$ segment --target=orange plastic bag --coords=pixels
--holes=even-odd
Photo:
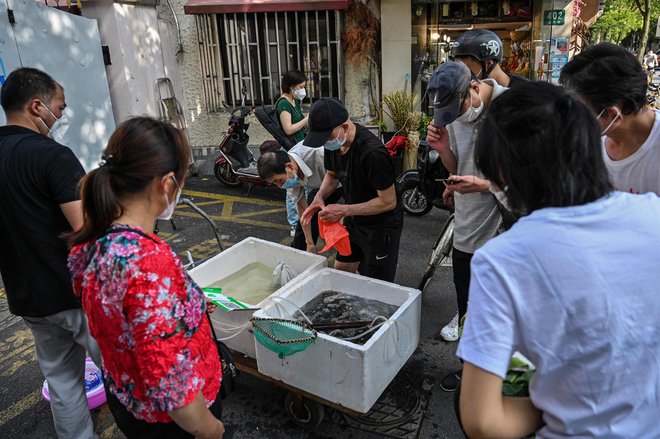
[[[323,252],[327,251],[331,248],[334,247],[340,255],[347,256],[352,253],[349,238],[349,234],[345,226],[339,222],[325,222],[319,217],[318,219],[319,233],[326,243],[325,247],[320,251]]]

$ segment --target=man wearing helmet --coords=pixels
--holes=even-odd
[[[481,80],[489,78],[495,80],[499,85],[510,88],[518,85],[527,81],[527,79],[517,75],[507,73],[501,68],[500,64],[502,60],[503,48],[500,38],[492,31],[485,29],[473,29],[460,35],[452,49],[451,55],[455,60],[465,63],[474,75]]]

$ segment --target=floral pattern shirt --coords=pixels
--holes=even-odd
[[[221,383],[221,368],[217,348],[211,336],[208,319],[204,316],[206,305],[202,291],[188,275],[179,259],[164,241],[137,228],[115,225],[108,230],[107,234],[96,241],[75,246],[68,257],[75,293],[82,298],[82,303],[89,320],[90,331],[99,344],[103,359],[105,383],[109,390],[136,418],[151,422],[172,422],[168,412],[182,407],[192,402],[201,389],[208,407],[216,399]]]

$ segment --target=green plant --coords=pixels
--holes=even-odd
[[[502,392],[504,396],[524,397],[529,396],[529,384],[536,370],[531,368],[527,363],[516,357],[513,357],[510,362],[509,368],[506,376],[503,382],[503,390]]]
[[[420,135],[420,139],[426,139],[428,128],[429,123],[433,120],[433,117],[428,115],[425,113],[420,113],[419,116],[419,122],[417,126],[417,131]]]
[[[372,122],[372,124],[378,127],[380,132],[386,132],[387,130],[387,126],[385,122],[381,119],[374,119]]]
[[[414,93],[409,93],[398,90],[383,95],[383,101],[386,108],[382,109],[393,121],[397,131],[403,131],[407,134],[408,130],[414,127],[414,121],[412,109],[413,108],[416,96]]]

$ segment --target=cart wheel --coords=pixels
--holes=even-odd
[[[313,429],[320,425],[324,418],[324,406],[317,402],[303,397],[300,395],[289,392],[285,398],[285,409],[288,415],[299,425],[306,428]]]

